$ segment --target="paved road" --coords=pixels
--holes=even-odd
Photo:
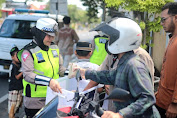
[[[8,80],[7,78],[6,80],[7,76],[5,76],[2,74],[0,74],[0,117],[8,118],[7,109],[7,102],[8,94],[7,96],[8,90]]]
[[[8,118],[8,76],[4,74],[0,73],[0,118]],[[23,109],[24,108],[20,109],[20,111],[17,115],[20,117],[18,118],[23,118],[24,114]]]

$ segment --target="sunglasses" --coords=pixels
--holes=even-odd
[[[171,16],[164,18],[165,17],[161,18],[161,23],[163,23],[169,18],[173,16]]]

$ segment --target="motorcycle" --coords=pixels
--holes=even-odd
[[[94,97],[97,92],[95,91],[97,90],[95,86],[95,89],[94,87],[80,94],[78,88],[78,84],[77,87],[74,97],[74,103],[72,107],[65,107],[57,109],[58,103],[58,96],[55,97],[44,107],[33,117],[36,118],[99,118],[103,115],[104,111],[100,106],[99,103],[104,100],[108,99],[123,102],[128,101],[130,97],[130,93],[127,91],[119,88],[115,88],[111,93],[110,95],[105,98],[101,100],[95,100]],[[80,72],[79,69],[76,75],[77,83],[79,82],[80,78]]]

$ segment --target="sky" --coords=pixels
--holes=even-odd
[[[86,7],[81,4],[83,3],[79,0],[67,0],[69,6],[70,4],[75,5],[78,7],[83,8],[81,9],[86,10]],[[100,9],[97,11],[99,12],[98,14],[99,18],[102,14],[102,10]]]
[[[86,10],[86,7],[81,4],[83,3],[79,0],[67,0],[69,6],[71,4],[72,5],[76,5],[78,7],[83,8],[81,9]]]

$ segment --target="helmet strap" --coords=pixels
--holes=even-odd
[[[111,67],[112,69],[115,63],[118,58],[119,55],[117,54],[115,55],[113,55],[113,61],[111,65]]]

